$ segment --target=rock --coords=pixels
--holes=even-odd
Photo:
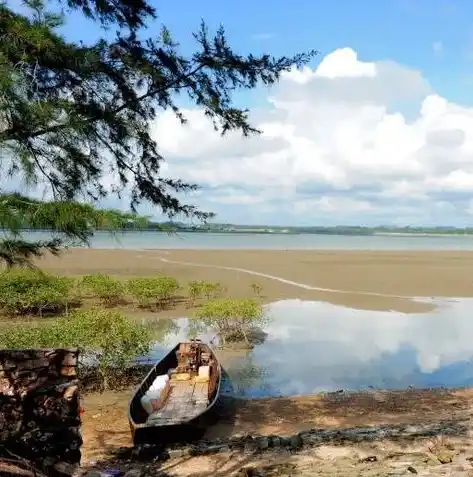
[[[201,455],[202,453],[201,448],[197,446],[193,445],[189,447],[189,456],[195,457]]]
[[[377,462],[377,456],[371,455],[373,456],[368,456],[361,459],[360,460],[359,462],[362,463],[368,463]]]
[[[131,456],[132,460],[145,461],[149,461],[159,459],[165,457],[164,449],[161,445],[149,444],[142,444],[136,446],[132,449]]]
[[[418,473],[416,469],[414,467],[410,466],[408,467],[407,468],[407,469],[410,473],[415,474],[417,474]]]
[[[284,447],[289,447],[291,443],[291,442],[290,438],[286,437],[280,437],[281,446]]]
[[[185,455],[184,449],[180,448],[176,448],[174,449],[168,449],[168,452],[169,458],[176,458],[181,457]]]
[[[109,477],[117,477],[121,476],[122,472],[121,470],[117,469],[107,468],[109,469],[105,469],[102,473],[102,476]]]
[[[424,463],[431,466],[435,466],[439,464],[439,462],[437,458],[434,455],[430,454],[426,454],[424,458],[422,459]]]
[[[244,453],[247,454],[251,454],[255,453],[258,448],[255,442],[246,442],[244,445]]]
[[[209,445],[206,448],[206,453],[214,453],[223,452],[222,449],[228,449],[229,451],[229,447],[227,444],[221,443],[217,443],[219,444]]]
[[[301,436],[298,434],[296,434],[290,437],[290,447],[293,449],[298,449],[302,447],[303,446],[303,442]]]
[[[270,443],[271,447],[275,448],[279,448],[281,445],[281,439],[277,436],[273,436],[272,438],[271,436]]]
[[[447,464],[452,462],[453,460],[454,455],[452,452],[446,451],[438,451],[440,452],[436,453],[436,456],[438,460],[441,464]]]
[[[142,470],[140,469],[134,468],[136,469],[131,469],[129,470],[125,473],[124,477],[141,477],[142,473]]]
[[[113,452],[114,456],[115,456],[120,459],[124,459],[129,458],[131,454],[133,449],[130,447],[120,447],[115,451]]]
[[[101,472],[97,471],[90,471],[86,473],[86,477],[103,477]]]
[[[232,439],[229,444],[231,450],[232,449],[240,449],[244,447],[244,442],[240,439],[236,438],[238,439]]]
[[[264,450],[268,449],[269,445],[269,439],[266,437],[262,437],[257,439],[257,445],[260,450]]]
[[[237,472],[236,477],[255,477],[256,475],[253,468],[242,468]]]
[[[303,432],[299,434],[299,435],[302,441],[302,445],[305,447],[310,447],[321,441],[320,437],[316,434],[309,432]]]

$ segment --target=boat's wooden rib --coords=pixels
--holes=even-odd
[[[130,402],[128,416],[134,443],[180,440],[182,437],[189,438],[191,429],[202,430],[205,426],[208,415],[218,399],[220,391],[221,375],[221,367],[213,351],[207,344],[196,340],[189,342],[179,343],[173,350],[154,366],[135,392]],[[161,405],[150,414],[143,407],[141,399],[147,392],[154,381],[157,377],[170,373],[169,390]],[[198,371],[201,364],[209,366],[209,378],[202,380],[198,375]],[[188,375],[188,379],[184,380],[177,379],[184,374]]]

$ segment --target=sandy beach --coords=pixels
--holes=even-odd
[[[250,283],[259,283],[263,288],[263,295],[266,302],[287,298],[295,298],[319,300],[360,309],[393,310],[404,312],[418,312],[428,310],[430,305],[414,302],[409,298],[418,296],[473,297],[471,273],[473,266],[473,252],[453,251],[446,252],[352,251],[229,251],[193,250],[149,251],[82,249],[76,249],[63,254],[60,258],[48,257],[39,261],[42,267],[55,273],[77,275],[100,272],[124,278],[157,274],[173,275],[183,283],[197,279],[218,281],[226,286],[232,296],[248,296]],[[250,272],[267,276],[256,275]]]

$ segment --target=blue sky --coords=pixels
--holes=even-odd
[[[181,0],[176,8],[175,2],[155,2],[159,17],[145,32],[152,37],[164,23],[186,52],[193,52],[194,42],[191,33],[198,28],[202,17],[211,29],[224,24],[231,45],[243,53],[270,53],[276,56],[314,49],[321,53],[311,66],[311,74],[302,83],[293,75],[269,92],[261,89],[240,94],[238,99],[254,110],[258,122],[269,127],[271,137],[246,143],[235,139],[223,140],[200,129],[198,112],[186,133],[181,131],[167,114],[162,115],[153,127],[169,165],[169,173],[203,184],[202,194],[193,200],[203,207],[218,212],[218,221],[247,223],[304,224],[374,223],[469,225],[473,214],[473,103],[473,2],[465,0],[373,0],[316,2],[312,0],[258,2],[246,0],[235,2]],[[62,30],[72,40],[92,41],[105,33],[75,12]],[[155,210],[145,207],[142,211],[158,216]],[[364,68],[364,74],[355,73],[356,68]],[[267,102],[270,97],[276,98],[277,104]],[[456,104],[463,108],[459,114]]]
[[[147,30],[149,35],[162,24],[167,25],[185,50],[193,51],[194,43],[191,32],[196,30],[202,17],[211,28],[223,24],[233,45],[243,52],[269,52],[275,55],[287,55],[316,48],[323,55],[341,47],[349,46],[366,58],[394,60],[422,71],[438,92],[455,100],[473,102],[473,95],[468,93],[473,87],[473,3],[467,0],[361,0],[354,2],[347,0],[332,0],[328,2],[316,2],[312,0],[299,0],[289,3],[284,0],[264,1],[242,0],[235,2],[224,2],[213,0],[202,2],[181,0],[177,9],[174,2],[151,2],[157,9],[159,17]],[[103,33],[77,13],[65,30],[66,37],[77,40],[93,39]],[[445,51],[443,55],[435,55],[433,45],[439,41]]]

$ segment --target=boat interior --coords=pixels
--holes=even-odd
[[[210,348],[200,341],[182,342],[152,369],[141,385],[130,404],[130,416],[136,425],[150,427],[177,425],[188,422],[202,414],[215,398],[220,377],[218,364]],[[159,380],[160,386],[157,393],[154,389]]]

